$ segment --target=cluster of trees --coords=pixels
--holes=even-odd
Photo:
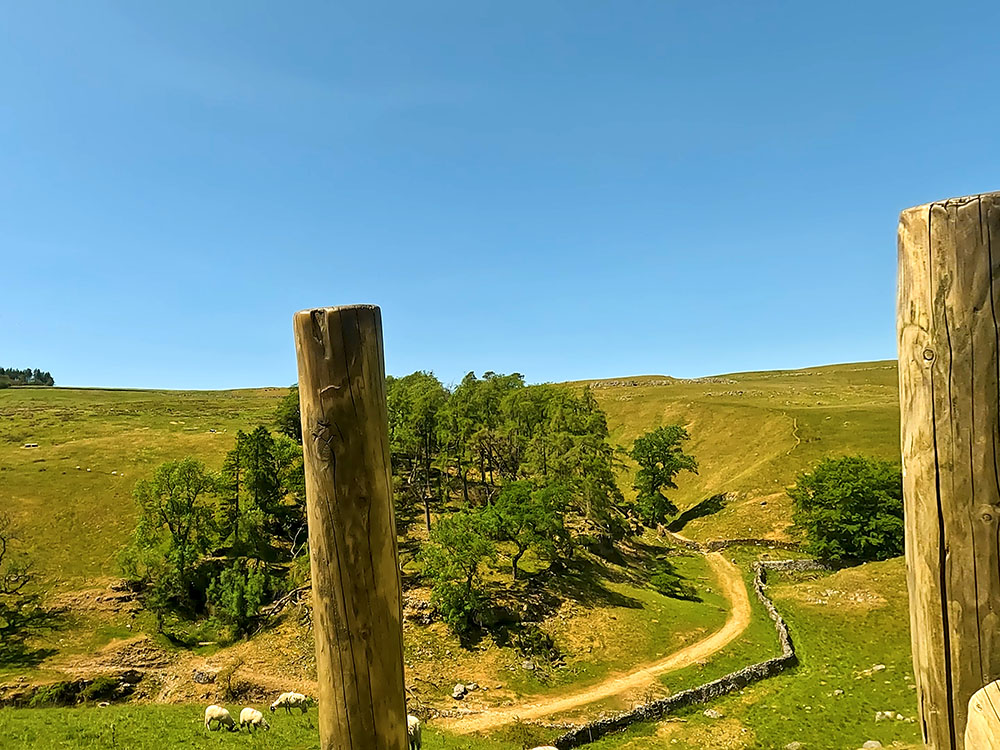
[[[14,369],[16,368],[0,368],[0,387],[4,387],[10,385],[36,385],[53,386],[55,382],[52,376],[49,372],[40,370],[36,368]]]
[[[806,540],[803,550],[822,559],[837,563],[883,560],[903,554],[904,542],[902,475],[899,464],[860,455],[824,459],[811,471],[800,474],[795,484],[788,492],[794,504],[794,522]]]
[[[491,606],[485,575],[508,565],[514,582],[522,576],[521,561],[528,553],[551,570],[570,557],[576,542],[610,544],[635,530],[634,520],[655,526],[676,510],[663,494],[680,470],[696,471],[696,462],[679,447],[689,437],[681,426],[662,427],[637,440],[631,456],[639,462],[638,499],[626,502],[616,477],[623,465],[623,452],[611,446],[606,417],[589,389],[578,391],[554,385],[526,385],[521,374],[470,373],[453,389],[448,389],[431,373],[417,372],[405,377],[387,379],[390,448],[396,494],[403,519],[420,511],[429,537],[420,554],[424,577],[432,587],[432,599],[444,619],[458,632],[480,625]],[[448,513],[439,512],[457,503],[459,510]]]
[[[197,459],[189,458],[161,463],[151,478],[138,481],[133,492],[139,508],[139,522],[129,544],[118,556],[124,573],[143,590],[147,607],[156,614],[161,630],[168,614],[191,620],[208,614],[237,637],[248,633],[261,606],[285,592],[304,572],[294,564],[305,546],[304,476],[300,444],[282,435],[273,436],[266,427],[258,426],[254,431],[237,433],[236,442],[217,474],[210,471]]]
[[[486,578],[499,579],[509,574],[512,585],[524,576],[525,557],[556,572],[578,543],[606,546],[635,531],[636,523],[659,524],[677,510],[664,495],[680,471],[696,471],[696,462],[680,449],[688,434],[679,425],[659,428],[637,440],[630,455],[639,463],[636,501],[626,501],[616,482],[625,452],[610,445],[606,418],[591,392],[550,385],[526,385],[521,374],[470,373],[451,390],[428,371],[386,380],[391,463],[400,534],[420,526],[418,559],[441,616],[459,632],[480,625],[491,604]],[[280,435],[272,436],[264,426],[239,435],[220,472],[214,474],[194,458],[165,463],[134,488],[141,520],[120,561],[125,572],[143,587],[148,605],[161,619],[168,613],[197,617],[210,615],[239,635],[247,633],[260,606],[277,597],[291,585],[289,570],[305,579],[306,527],[298,393],[294,387],[278,406],[275,417]]]

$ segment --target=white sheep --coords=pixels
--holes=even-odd
[[[207,707],[205,711],[205,727],[210,731],[215,731],[212,726],[213,721],[216,723],[215,729],[220,729],[225,726],[229,731],[239,731],[236,723],[227,709],[214,704]]]
[[[271,727],[260,711],[250,707],[244,707],[240,714],[240,728],[247,727],[251,732],[257,729],[269,730]]]
[[[273,712],[278,708],[284,708],[287,713],[291,713],[291,708],[297,708],[301,709],[302,713],[306,713],[308,706],[312,703],[311,699],[301,693],[291,692],[284,692],[270,705],[270,711]]]
[[[421,724],[418,718],[412,715],[407,715],[407,723],[408,745],[409,750],[421,750]]]

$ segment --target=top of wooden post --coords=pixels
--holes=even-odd
[[[925,212],[935,206],[948,207],[964,205],[971,202],[985,198],[1000,199],[1000,191],[993,191],[984,193],[962,196],[933,201],[904,209],[901,213],[901,217],[910,214],[917,212]]]
[[[373,311],[378,311],[380,306],[369,304],[349,304],[344,305],[321,307],[301,310],[295,313],[295,317],[306,315],[310,315],[317,312],[323,312],[329,314],[355,310],[358,311],[364,310]]]

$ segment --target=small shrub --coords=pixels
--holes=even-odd
[[[482,625],[485,611],[491,606],[487,595],[475,588],[468,588],[459,583],[444,581],[435,585],[432,592],[432,602],[444,622],[457,634],[465,634]]]
[[[79,693],[79,700],[82,702],[88,702],[111,701],[119,696],[120,683],[116,678],[108,676],[100,676],[96,678]]]
[[[38,687],[27,705],[31,708],[69,706],[75,704],[81,687],[74,682],[58,682]]]

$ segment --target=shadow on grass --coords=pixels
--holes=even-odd
[[[719,512],[725,507],[727,500],[726,494],[718,494],[702,500],[693,506],[685,510],[672,521],[666,528],[672,532],[679,532],[691,521]]]
[[[49,610],[36,606],[33,603],[9,610],[0,609],[0,668],[33,668],[57,653],[56,649],[43,646],[33,646],[32,641],[36,638],[65,626],[66,620],[65,612],[58,610]]]

